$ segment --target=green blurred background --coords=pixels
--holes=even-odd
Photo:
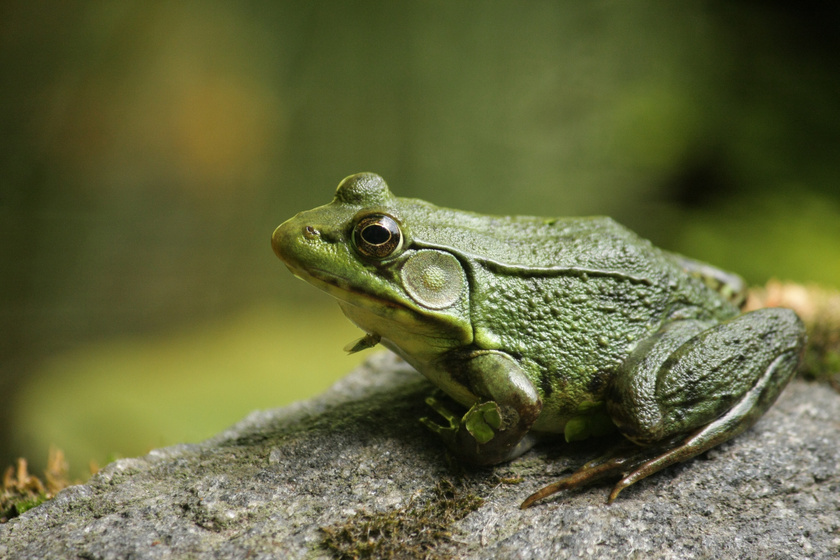
[[[395,193],[480,212],[555,215],[609,214],[662,246],[739,271],[752,283],[778,278],[840,286],[840,16],[835,2],[450,2],[183,1],[47,2],[17,0],[0,4],[0,287],[0,467],[21,454],[42,469],[50,444],[65,449],[76,477],[85,474],[88,461],[141,454],[154,447],[208,437],[256,409],[278,406],[318,393],[360,361],[340,351],[357,333],[327,296],[294,279],[271,252],[268,238],[276,225],[297,212],[328,202],[342,177],[365,169],[383,174]]]

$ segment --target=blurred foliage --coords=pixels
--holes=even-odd
[[[315,1],[55,2],[13,0],[0,5],[0,178],[0,409],[0,466],[20,454],[38,458],[54,438],[79,465],[112,451],[132,454],[159,444],[206,436],[251,408],[276,405],[314,393],[350,366],[326,362],[339,310],[319,311],[328,298],[293,280],[269,250],[269,236],[276,225],[298,211],[328,202],[340,178],[365,169],[383,174],[396,194],[487,213],[609,214],[659,244],[740,272],[756,284],[772,276],[839,286],[840,68],[840,7],[832,2],[575,2]],[[287,372],[305,372],[314,385],[291,391]],[[223,413],[220,394],[235,405]]]

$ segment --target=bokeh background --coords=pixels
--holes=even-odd
[[[840,19],[836,2],[807,0],[796,2],[590,2],[314,1],[310,0],[59,2],[16,0],[0,3],[0,456],[0,467],[22,455],[42,469],[50,444],[66,450],[74,476],[84,476],[89,461],[141,454],[154,447],[209,437],[254,409],[279,406],[320,392],[364,357],[343,355],[342,345],[359,335],[328,297],[294,279],[271,252],[268,238],[276,225],[297,212],[328,202],[341,178],[364,169],[382,174],[396,193],[478,212],[553,215],[609,214],[660,245],[740,272],[753,284],[771,277],[840,286]]]

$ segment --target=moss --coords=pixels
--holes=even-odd
[[[321,528],[324,535],[322,546],[340,559],[363,559],[404,557],[410,558],[440,559],[449,557],[440,547],[452,541],[451,528],[453,524],[479,508],[483,503],[483,499],[473,494],[458,489],[451,481],[444,479],[435,486],[429,498],[418,503],[412,500],[405,508],[376,513],[361,511],[343,523]]]
[[[0,523],[3,523],[52,498],[61,490],[70,485],[67,475],[68,471],[68,465],[61,450],[53,448],[49,454],[47,468],[44,474],[44,481],[35,476],[29,474],[26,460],[22,458],[18,459],[17,465],[8,467],[5,472],[0,490]]]
[[[808,341],[804,350],[800,370],[801,374],[806,378],[831,384],[834,389],[840,392],[840,292],[811,285],[807,286],[770,280],[765,286],[751,289],[745,311],[765,307],[786,307],[794,309],[805,324],[808,336]]]

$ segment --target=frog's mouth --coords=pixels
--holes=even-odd
[[[355,287],[345,278],[328,271],[318,268],[313,268],[306,270],[295,267],[289,263],[285,263],[294,276],[326,292],[335,298],[348,303],[375,310],[385,307],[397,310],[408,310],[405,306],[390,300],[384,299],[369,292],[362,291]]]

